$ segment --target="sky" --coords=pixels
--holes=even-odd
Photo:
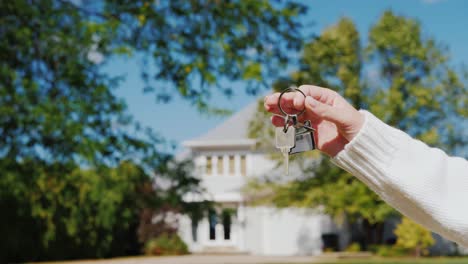
[[[352,19],[357,26],[365,45],[367,32],[385,10],[390,9],[398,14],[414,18],[421,22],[424,34],[433,37],[438,41],[448,46],[451,56],[451,60],[454,65],[468,64],[468,0],[349,0],[311,0],[303,1],[309,8],[308,13],[303,17],[305,25],[309,25],[304,29],[308,33],[319,33],[325,28],[336,23],[339,18],[344,16]],[[126,101],[130,114],[144,126],[150,127],[166,139],[174,142],[180,146],[173,150],[174,153],[181,151],[181,142],[200,136],[224,121],[227,117],[208,116],[200,113],[186,101],[176,97],[169,104],[157,103],[153,94],[144,94],[142,90],[143,84],[140,78],[138,61],[134,58],[112,60],[104,70],[113,75],[117,74],[125,76],[125,79],[115,91],[116,95]],[[219,94],[214,94],[212,98],[213,103],[236,112],[258,98],[241,93],[237,93],[229,100]],[[242,88],[243,82],[235,83],[236,88]],[[269,92],[265,91],[262,97]],[[235,89],[241,91],[245,89]]]

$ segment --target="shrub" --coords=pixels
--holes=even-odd
[[[146,255],[177,255],[188,254],[188,247],[177,234],[161,234],[160,236],[150,239],[145,245],[144,251]]]
[[[355,242],[353,243],[352,243],[347,247],[345,251],[348,252],[360,252],[361,250],[360,244]]]
[[[394,245],[372,245],[369,247],[370,251],[379,256],[384,257],[399,257],[408,255],[409,251],[405,249]]]
[[[414,255],[418,257],[422,254],[424,255],[428,253],[427,248],[433,245],[435,242],[430,231],[421,226],[407,218],[403,217],[402,221],[397,227],[394,232],[397,237],[397,241],[396,246],[407,250],[413,251]]]

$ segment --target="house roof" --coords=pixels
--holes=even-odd
[[[257,110],[257,100],[254,101],[219,125],[199,137],[184,142],[183,144],[188,147],[209,146],[250,146],[255,144],[255,140],[248,137],[248,128],[250,120],[253,118]]]

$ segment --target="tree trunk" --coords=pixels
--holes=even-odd
[[[417,245],[419,246],[416,246],[414,253],[415,257],[418,258],[421,256],[421,246]]]

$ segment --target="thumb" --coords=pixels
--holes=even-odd
[[[347,113],[342,109],[331,106],[323,103],[316,100],[310,96],[306,96],[305,105],[307,110],[312,112],[312,114],[322,119],[329,121],[333,123],[339,127],[345,126],[346,122],[346,117]]]

